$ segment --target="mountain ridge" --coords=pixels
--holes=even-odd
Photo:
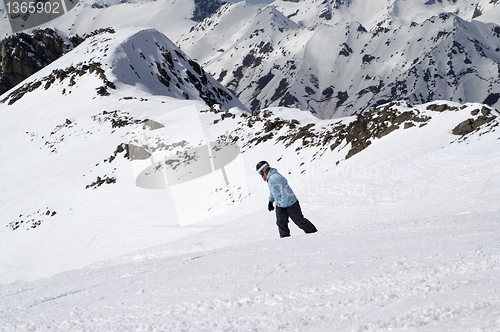
[[[88,84],[80,82],[85,75],[93,74],[100,78],[102,84],[94,87],[97,96],[108,96],[112,90],[117,90],[117,86],[138,88],[147,93],[172,97],[182,99],[193,99],[202,100],[210,106],[214,104],[219,104],[229,107],[237,106],[243,109],[246,108],[212,78],[207,76],[203,69],[195,62],[186,56],[169,40],[165,36],[153,29],[130,28],[119,28],[118,33],[113,29],[100,29],[91,34],[74,50],[28,78],[12,91],[7,93],[1,102],[12,104],[24,97],[24,95],[40,88],[49,89],[55,85],[62,95],[69,96],[72,92]],[[111,57],[113,62],[107,61]],[[112,53],[108,55],[110,48]]]
[[[310,28],[288,26],[286,30],[266,23],[269,27],[265,29],[244,28],[257,33],[240,36],[230,49],[222,48],[220,54],[197,51],[197,45],[204,45],[206,40],[213,40],[218,33],[214,24],[203,26],[203,21],[190,32],[191,37],[180,39],[180,46],[200,61],[211,74],[228,87],[247,105],[254,111],[269,106],[295,107],[310,111],[322,118],[338,117],[362,112],[371,107],[391,101],[405,99],[411,103],[423,103],[438,99],[447,99],[459,102],[487,102],[490,106],[499,107],[495,87],[499,84],[495,70],[490,74],[482,68],[498,67],[500,61],[497,43],[500,26],[492,23],[468,22],[461,19],[455,14],[443,13],[421,22],[395,28],[379,26],[369,31],[361,24],[354,22],[332,26],[323,24]],[[216,15],[220,20],[232,22],[231,11],[220,8],[221,14]],[[468,54],[467,66],[458,64],[457,53]],[[269,53],[255,61],[256,55],[262,53],[260,45],[267,45]],[[242,4],[235,4],[250,13],[256,9]],[[422,57],[428,59],[427,68],[422,68]],[[450,71],[450,57],[457,68]],[[450,38],[455,36],[460,40],[450,44]],[[467,86],[475,86],[474,92],[467,92]],[[434,72],[426,75],[421,72],[430,69]],[[464,49],[463,43],[472,44]],[[448,80],[454,81],[450,87]]]

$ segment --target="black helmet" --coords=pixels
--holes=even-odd
[[[256,166],[256,171],[262,176],[264,175],[266,171],[270,169],[269,163],[266,161],[260,161]]]

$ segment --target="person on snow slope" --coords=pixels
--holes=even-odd
[[[274,203],[276,203],[276,215],[278,228],[280,237],[282,238],[290,236],[290,230],[288,226],[290,217],[294,223],[306,233],[313,233],[318,232],[316,228],[309,220],[304,217],[298,200],[288,183],[285,177],[279,173],[275,168],[271,168],[267,161],[261,161],[256,166],[256,170],[267,183],[270,191],[268,210],[273,212],[274,208]]]

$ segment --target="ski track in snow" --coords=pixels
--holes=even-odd
[[[499,293],[500,289],[499,219],[500,211],[475,214],[463,214],[447,217],[402,220],[343,228],[337,231],[295,236],[288,239],[269,240],[192,254],[87,268],[28,283],[22,282],[1,286],[0,325],[3,331],[187,331],[362,331],[401,330],[438,331],[498,331],[500,315]]]

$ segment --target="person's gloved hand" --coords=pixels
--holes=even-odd
[[[268,206],[268,210],[271,211],[275,210],[274,209],[274,207],[273,202],[269,202]]]

